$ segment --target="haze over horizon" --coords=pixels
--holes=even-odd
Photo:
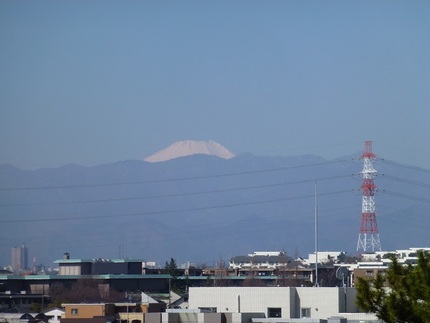
[[[373,140],[375,153],[380,157],[429,169],[430,162],[429,139],[430,101],[430,3],[426,1],[305,2],[301,1],[174,2],[56,1],[6,1],[0,1],[0,89],[0,164],[8,163],[23,169],[61,166],[67,164],[94,165],[130,159],[140,160],[179,140],[215,140],[235,153],[248,152],[258,155],[291,155],[312,154],[331,159],[361,151],[365,140]]]

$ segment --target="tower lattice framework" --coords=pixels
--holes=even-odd
[[[375,211],[375,196],[376,186],[374,183],[374,178],[376,177],[377,173],[373,166],[373,162],[375,161],[376,157],[372,150],[372,141],[365,141],[365,150],[361,157],[363,160],[362,180],[363,179],[361,188],[362,194],[362,213],[359,236],[357,246],[357,254],[360,254],[360,250],[364,253],[370,252],[381,251],[381,246]]]

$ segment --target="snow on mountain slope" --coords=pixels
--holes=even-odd
[[[207,141],[200,141],[187,140],[176,142],[164,149],[159,151],[143,160],[150,162],[158,162],[170,160],[175,158],[188,156],[198,154],[202,154],[216,156],[225,159],[230,159],[236,155],[220,144],[216,142],[211,140]]]

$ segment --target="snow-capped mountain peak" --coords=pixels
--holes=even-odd
[[[225,159],[229,159],[235,156],[235,154],[220,144],[216,142],[211,140],[207,141],[200,141],[187,140],[183,141],[179,141],[174,143],[165,149],[161,150],[146,158],[144,160],[148,162],[158,162],[170,160],[175,158],[188,156],[198,154],[203,154],[216,156]]]

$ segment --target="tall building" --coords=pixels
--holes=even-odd
[[[12,247],[11,254],[11,265],[14,271],[17,271],[24,270],[28,269],[28,247],[24,244],[20,247]]]
[[[28,258],[28,248],[24,243],[21,248],[21,259],[22,269],[26,270],[29,269]]]
[[[13,270],[16,271],[20,270],[21,268],[21,248],[19,247],[12,247],[11,256],[11,265]]]

